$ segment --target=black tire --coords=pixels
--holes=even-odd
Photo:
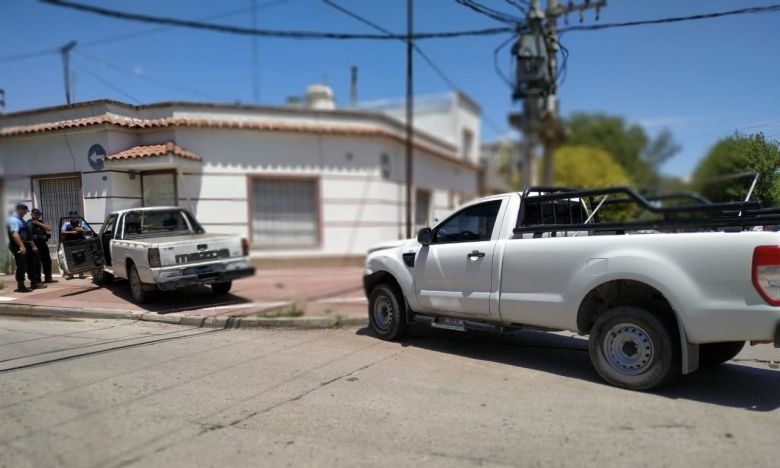
[[[590,358],[595,369],[604,380],[612,385],[633,390],[649,390],[659,386],[680,375],[681,367],[679,336],[676,325],[672,319],[662,315],[655,314],[643,306],[617,306],[600,315],[592,328],[589,343]]]
[[[114,279],[113,275],[103,270],[92,272],[93,282],[98,285],[107,285],[112,283]]]
[[[406,304],[402,293],[395,285],[383,283],[374,287],[369,297],[368,311],[370,327],[379,338],[386,340],[397,340],[402,338],[407,333],[409,326],[406,321]]]
[[[211,284],[211,287],[214,294],[218,295],[222,295],[227,294],[230,290],[232,286],[232,281],[227,281],[229,282],[215,283]]]
[[[737,342],[723,342],[702,344],[699,348],[699,363],[701,367],[717,365],[727,362],[737,356],[745,346],[745,341],[739,341]]]
[[[148,302],[152,296],[152,292],[147,290],[141,281],[135,265],[131,265],[128,272],[128,277],[131,293],[135,302],[140,304]]]

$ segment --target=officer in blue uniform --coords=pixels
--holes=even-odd
[[[37,249],[32,240],[28,225],[24,219],[29,210],[26,204],[17,204],[15,213],[9,218],[7,225],[7,230],[9,238],[9,249],[14,257],[16,268],[16,273],[17,289],[14,291],[24,293],[29,292],[33,289],[43,288],[47,287],[41,283],[34,277],[32,269],[38,260]],[[31,289],[27,288],[24,283],[25,273],[31,281]]]

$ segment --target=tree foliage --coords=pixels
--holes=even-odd
[[[620,117],[597,113],[596,114],[576,113],[568,118],[566,122],[569,132],[566,144],[570,146],[585,146],[599,148],[607,152],[624,170],[627,175],[640,190],[657,191],[661,181],[659,173],[660,166],[680,150],[680,146],[676,143],[668,130],[663,130],[654,138],[650,138],[644,129],[638,124],[630,124]]]
[[[630,180],[624,169],[613,159],[611,155],[602,149],[584,146],[567,146],[560,147],[555,153],[554,184],[560,186],[579,188],[597,188],[630,184]],[[633,206],[625,206],[620,207],[604,205],[600,212],[601,219],[615,221],[629,219],[634,213]]]
[[[584,146],[571,146],[567,145],[557,149],[555,153],[554,184],[562,186],[578,188],[595,188],[629,184],[630,180],[623,168],[607,152],[602,149]]]
[[[734,201],[743,200],[747,194],[752,180],[751,176],[735,178],[731,176],[747,172],[759,174],[759,178],[751,199],[760,200],[764,206],[775,206],[780,204],[780,188],[778,184],[777,172],[780,167],[780,142],[767,140],[762,133],[749,135],[736,134],[718,141],[701,161],[694,172],[693,183],[694,188],[706,197],[714,201]]]

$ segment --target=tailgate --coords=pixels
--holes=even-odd
[[[186,236],[189,238],[166,242],[160,242],[158,246],[160,250],[161,262],[162,267],[202,263],[242,256],[242,251],[240,238],[231,236]]]

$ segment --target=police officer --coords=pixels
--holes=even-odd
[[[63,223],[60,229],[60,239],[63,241],[75,240],[84,238],[86,232],[92,232],[92,230],[85,221],[82,226],[81,218],[78,211],[72,210],[68,214],[69,220]],[[85,276],[83,272],[79,274],[79,278],[84,278]],[[67,275],[66,279],[72,279],[73,275]]]
[[[40,284],[33,276],[30,268],[37,259],[37,248],[31,241],[28,226],[24,219],[29,210],[26,204],[17,204],[15,213],[9,219],[7,225],[7,229],[9,237],[9,249],[14,257],[16,268],[16,274],[17,288],[15,292],[25,293],[38,288],[45,288],[45,285]],[[26,273],[31,282],[31,289],[27,288],[24,283],[25,273]]]
[[[78,211],[73,210],[68,213],[70,219],[61,226],[60,232],[61,240],[65,241],[70,240],[80,239],[85,237],[85,232],[90,232],[91,228],[85,223],[82,227],[81,219]]]
[[[39,261],[35,262],[33,270],[33,275],[37,282],[41,282],[41,268],[44,276],[43,283],[56,283],[57,281],[52,278],[52,264],[49,252],[48,241],[51,236],[50,234],[51,228],[43,219],[41,210],[34,207],[31,211],[31,218],[27,223],[32,240],[38,251]]]

